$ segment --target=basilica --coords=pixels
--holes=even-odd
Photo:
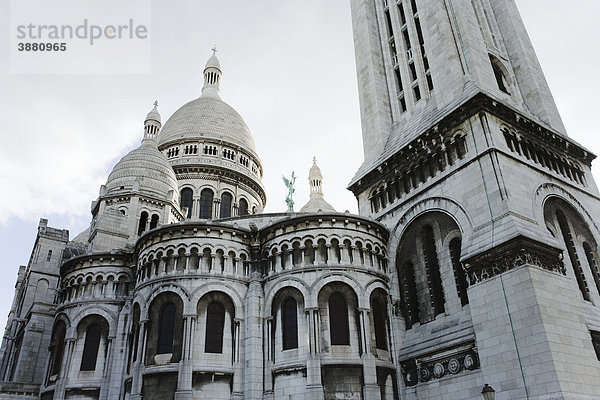
[[[297,212],[263,213],[267,197],[262,181],[263,167],[251,133],[241,116],[220,97],[223,69],[214,53],[205,65],[202,93],[173,113],[163,125],[157,102],[144,120],[141,144],[115,165],[92,205],[90,227],[75,237],[41,219],[29,263],[18,269],[15,294],[0,349],[0,399],[137,400],[177,399],[316,400],[527,399],[597,399],[600,392],[600,226],[600,195],[590,171],[594,154],[568,137],[514,0],[351,0],[365,161],[348,186],[359,202],[359,215],[338,212],[324,198],[322,174],[315,159],[309,172],[310,200]]]

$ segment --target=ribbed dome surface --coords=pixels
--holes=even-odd
[[[309,180],[315,179],[322,180],[323,178],[322,172],[316,163],[316,160],[313,165],[309,171]]]
[[[170,189],[178,194],[178,186],[175,174],[172,168],[165,157],[157,148],[154,141],[149,140],[145,140],[140,147],[133,150],[123,157],[115,166],[107,179],[106,188],[109,194],[113,191],[119,190],[123,186],[130,188],[136,180],[139,182],[139,190],[143,192],[150,192],[162,198],[166,198]]]
[[[337,212],[324,198],[322,194],[311,194],[311,196],[307,204],[306,204],[301,208],[300,212],[305,213],[315,213],[320,210],[324,212]]]
[[[226,141],[250,151],[256,153],[254,141],[246,124],[242,118],[234,109],[219,98],[204,96],[187,103],[175,112],[164,125],[158,137],[158,143],[159,147],[173,140],[204,139],[208,138]]]

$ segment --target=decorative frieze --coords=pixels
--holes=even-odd
[[[424,383],[451,375],[456,375],[462,372],[473,370],[479,368],[479,360],[477,351],[474,342],[470,342],[459,346],[433,353],[409,359],[401,362],[402,375],[406,386],[414,386],[420,383]]]
[[[469,285],[473,285],[523,265],[529,265],[565,275],[566,271],[563,263],[561,250],[525,237],[518,237],[485,252],[464,261],[464,265],[469,281]]]

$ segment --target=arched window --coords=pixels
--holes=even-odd
[[[156,354],[168,354],[173,352],[173,343],[175,324],[176,309],[175,304],[169,302],[164,305],[161,311],[159,320],[158,339],[158,344]]]
[[[420,312],[418,296],[416,287],[416,283],[414,265],[410,262],[406,262],[400,270],[401,286],[401,294],[403,306],[403,316],[408,330],[411,326],[420,321]]]
[[[133,307],[132,319],[132,323],[131,330],[129,336],[129,352],[127,368],[127,373],[131,372],[131,367],[133,363],[137,361],[139,340],[139,331],[140,309],[139,304],[135,303]]]
[[[421,233],[423,252],[425,259],[425,263],[427,276],[428,280],[430,301],[434,312],[433,317],[445,312],[445,301],[441,278],[441,277],[433,229],[430,225],[425,225],[422,230]]]
[[[202,189],[200,197],[200,204],[199,217],[203,219],[212,219],[212,209],[213,199],[214,195],[212,190],[208,189]]]
[[[467,288],[468,286],[465,272],[462,266],[460,261],[461,251],[461,239],[455,238],[450,241],[449,248],[451,258],[457,291],[459,296],[461,300],[461,305],[463,306],[469,303],[467,292]]]
[[[372,310],[375,338],[376,349],[388,350],[386,330],[387,331],[386,325],[387,315],[387,305],[382,299],[378,298],[374,298],[372,304]]]
[[[52,250],[49,250],[47,254],[47,258],[46,260],[48,263],[51,259],[52,255]]]
[[[192,213],[193,199],[193,191],[189,188],[185,188],[181,190],[180,199],[180,203],[181,209],[187,208],[186,217],[187,218],[191,218]]]
[[[220,218],[227,218],[231,217],[232,200],[232,196],[230,193],[224,192],[221,197],[220,212]]]
[[[283,350],[298,348],[298,332],[297,309],[297,303],[294,298],[290,297],[283,302],[282,307],[282,334]]]
[[[102,327],[98,323],[94,323],[88,327],[85,334],[85,339],[80,370],[83,371],[94,371],[96,367],[96,363],[99,349],[102,331]]]
[[[585,242],[583,244],[584,252],[585,252],[589,267],[592,273],[596,286],[598,292],[600,295],[600,273],[596,259],[596,258],[589,243]]]
[[[159,218],[158,214],[153,214],[151,220],[150,225],[150,229],[153,229],[157,227],[158,226]]]
[[[590,301],[589,289],[581,266],[573,240],[572,234],[564,214],[561,210],[557,210],[556,215],[561,232],[566,246],[567,252],[573,268],[579,288],[585,300]]]
[[[56,324],[54,330],[51,341],[51,350],[52,354],[51,359],[50,374],[51,376],[60,374],[63,356],[65,344],[66,328],[66,324],[60,319]]]
[[[205,353],[222,353],[225,316],[225,309],[219,302],[211,302],[207,308],[206,328],[205,349]]]
[[[504,73],[499,65],[498,66],[499,61],[495,60],[492,56],[490,56],[490,60],[493,70],[497,83],[499,89],[503,92],[510,95],[510,93],[508,89],[508,84],[505,77]]]
[[[145,231],[148,219],[148,213],[145,211],[143,211],[140,216],[140,218],[138,230],[138,236],[142,234]]]
[[[328,304],[329,308],[330,335],[331,345],[350,345],[349,332],[348,309],[346,300],[342,294],[338,293],[334,293],[329,298]]]
[[[245,199],[241,198],[239,201],[239,213],[238,211],[239,216],[249,215],[248,214],[248,203]]]

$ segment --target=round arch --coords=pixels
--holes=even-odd
[[[317,307],[319,294],[320,294],[324,287],[332,283],[343,283],[349,286],[354,292],[358,301],[358,307],[362,308],[366,307],[366,303],[364,293],[364,289],[356,279],[345,273],[337,272],[333,272],[320,276],[319,278],[311,287],[311,296],[306,299],[306,307]]]
[[[244,318],[244,305],[243,300],[239,293],[239,290],[226,283],[216,283],[208,282],[196,288],[191,295],[190,302],[190,309],[187,313],[195,313],[198,302],[207,294],[211,292],[221,292],[226,295],[231,299],[236,311],[236,318]]]
[[[429,212],[439,212],[445,214],[454,220],[461,231],[463,238],[469,238],[472,230],[472,220],[464,208],[454,200],[443,197],[431,197],[418,202],[408,209],[399,219],[395,226],[391,229],[391,233],[389,241],[387,257],[391,260],[395,259],[397,250],[404,233],[409,225],[415,220],[422,215]]]
[[[280,280],[273,285],[265,295],[265,315],[270,316],[272,312],[273,301],[282,290],[289,288],[293,288],[299,291],[302,296],[304,300],[305,306],[310,296],[311,292],[309,287],[301,280],[297,278],[292,277],[288,277]]]

